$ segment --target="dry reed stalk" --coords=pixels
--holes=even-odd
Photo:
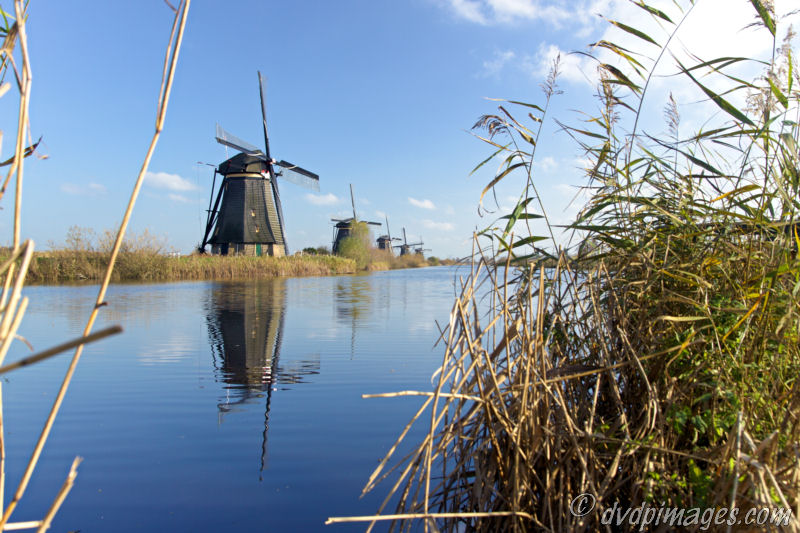
[[[454,305],[445,341],[445,356],[434,391],[403,391],[363,397],[424,396],[426,400],[371,476],[364,490],[370,490],[399,466],[403,467],[375,516],[332,517],[325,523],[370,522],[370,529],[379,521],[393,521],[391,529],[410,530],[415,520],[434,530],[519,531],[538,529],[553,531],[589,531],[605,528],[597,520],[611,500],[625,494],[632,508],[643,501],[642,485],[633,482],[652,470],[651,464],[661,465],[660,471],[680,470],[688,460],[717,464],[721,481],[734,487],[720,492],[716,506],[736,502],[743,508],[769,506],[774,496],[786,508],[798,506],[797,463],[766,455],[778,442],[770,438],[757,444],[743,432],[749,456],[733,445],[713,457],[672,449],[668,441],[659,442],[663,422],[658,417],[664,400],[650,401],[647,396],[656,392],[643,365],[670,359],[696,342],[689,338],[680,345],[638,357],[616,323],[607,319],[608,309],[594,293],[610,280],[610,269],[602,264],[588,277],[571,272],[563,257],[552,273],[524,271],[514,281],[507,278],[508,271],[471,277]],[[426,409],[432,410],[425,437],[408,456],[386,473],[382,472],[396,449]],[[576,517],[569,510],[573,497],[588,492],[599,502],[596,516]],[[565,340],[557,323],[577,324],[580,337]],[[496,302],[487,326],[480,327],[480,318],[488,313],[486,302]],[[395,514],[381,514],[392,497],[399,498]],[[733,475],[727,475],[722,467],[730,461],[738,467]],[[796,519],[780,530],[798,531]],[[620,352],[616,354],[601,347],[615,344]],[[634,381],[639,383],[636,394],[627,390]],[[740,474],[747,480],[747,487],[738,486]],[[586,309],[581,295],[595,303]],[[495,268],[480,264],[473,272]]]
[[[28,114],[32,75],[27,45],[26,24],[25,26],[23,5],[21,0],[15,0],[15,13],[17,18],[18,38],[20,45],[22,60],[22,73],[20,87],[20,106],[14,163],[17,165],[16,174],[14,224],[13,244],[14,250],[20,246],[21,225],[21,211],[24,159],[23,154],[24,148],[25,132],[28,125]]]
[[[75,457],[71,466],[66,479],[48,511],[42,521],[36,533],[43,533],[48,530],[56,514],[74,485],[74,481],[77,476],[77,468],[82,460],[80,457]]]
[[[155,147],[162,130],[174,76],[174,72],[183,36],[190,0],[184,0],[180,10],[175,10],[175,16],[167,48],[161,87],[157,109],[156,129],[137,179],[114,245],[102,284],[82,337],[0,368],[0,373],[8,371],[40,361],[74,347],[76,350],[24,473],[12,499],[4,510],[0,519],[0,530],[39,528],[39,532],[48,529],[53,518],[73,485],[79,458],[74,461],[65,482],[43,520],[31,522],[9,523],[9,519],[26,489],[64,398],[85,344],[121,331],[119,327],[108,328],[94,334],[90,333],[99,311],[104,304],[105,295],[133,208]],[[22,149],[27,126],[32,74],[28,54],[23,3],[19,0],[15,0],[16,22],[7,36],[3,49],[4,57],[14,67],[20,94],[20,108],[15,155],[0,194],[1,198],[11,177],[16,173],[14,245],[11,257],[0,266],[0,273],[7,272],[0,304],[2,315],[0,319],[0,365],[21,322],[28,301],[26,297],[20,301],[20,294],[33,252],[33,244],[30,240],[20,246],[21,200],[24,158],[29,152]],[[0,506],[2,506],[5,480],[5,456],[2,421],[2,398],[0,395]],[[12,54],[14,40],[19,40],[22,59],[22,74],[17,73],[15,61]],[[22,260],[17,270],[16,263],[21,256]]]

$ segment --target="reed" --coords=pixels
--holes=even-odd
[[[194,255],[177,257],[148,253],[131,252],[120,254],[117,258],[116,267],[111,277],[111,282],[130,281],[147,281],[154,282],[227,279],[256,279],[276,277],[285,277],[335,275],[353,273],[357,270],[354,260],[332,256],[315,256],[263,257]],[[99,252],[54,251],[34,254],[27,279],[32,283],[54,284],[68,282],[88,282],[102,280],[110,254]]]
[[[178,9],[172,8],[175,16],[169,43],[167,48],[157,114],[156,129],[113,246],[107,260],[105,274],[96,303],[81,337],[3,366],[3,361],[12,342],[18,338],[17,333],[29,301],[21,295],[34,255],[34,243],[29,240],[21,242],[21,216],[24,161],[35,150],[36,144],[25,147],[26,134],[29,128],[28,115],[32,77],[26,34],[27,2],[14,0],[14,15],[9,14],[0,7],[2,47],[0,51],[0,98],[9,92],[10,82],[2,83],[7,72],[13,72],[19,95],[19,112],[14,157],[7,163],[9,168],[0,190],[1,201],[13,177],[15,182],[13,247],[2,259],[0,274],[4,280],[0,301],[0,372],[6,372],[30,365],[73,348],[76,349],[47,418],[12,498],[4,509],[6,484],[2,392],[0,388],[0,512],[0,530],[20,530],[35,529],[41,533],[50,528],[53,518],[71,490],[77,475],[78,457],[73,462],[67,478],[42,519],[23,522],[10,522],[11,517],[25,493],[65,396],[85,344],[120,332],[121,328],[114,326],[95,333],[90,332],[99,310],[104,304],[104,297],[113,272],[115,263],[136,198],[163,125],[190,0],[181,0]]]
[[[424,402],[367,482],[365,492],[390,479],[386,498],[374,516],[333,518],[328,522],[365,521],[391,520],[393,530],[421,526],[427,531],[556,531],[639,530],[638,524],[606,525],[600,520],[609,508],[634,509],[642,505],[706,509],[739,508],[743,516],[747,510],[780,507],[793,513],[773,529],[798,532],[800,511],[800,279],[798,212],[800,205],[800,97],[797,72],[787,40],[781,43],[771,5],[752,0],[757,25],[774,46],[772,58],[722,58],[677,65],[680,75],[697,87],[725,120],[688,135],[680,135],[678,106],[670,96],[666,104],[670,133],[663,138],[640,133],[653,72],[669,55],[670,42],[694,4],[672,17],[645,2],[632,3],[668,30],[664,38],[655,38],[628,21],[611,23],[641,43],[641,51],[605,40],[594,45],[617,59],[612,64],[599,58],[598,113],[588,113],[585,126],[562,125],[592,159],[586,170],[587,203],[571,227],[581,242],[568,250],[539,248],[538,243],[554,239],[552,229],[538,236],[528,223],[546,216],[533,179],[534,150],[552,98],[558,94],[556,62],[540,103],[503,102],[496,114],[482,116],[477,125],[503,164],[484,194],[500,181],[518,175],[525,187],[516,207],[475,241],[491,240],[496,256],[477,255],[441,337],[446,351],[432,391],[403,391],[402,395],[423,395]],[[405,459],[393,458],[413,423],[424,424],[426,433]],[[767,66],[764,73],[749,81],[728,72],[731,67],[747,63]],[[579,494],[588,494],[598,505],[582,517],[571,505]],[[697,522],[695,529],[731,531],[731,525]],[[513,108],[523,109],[531,121],[515,118]],[[726,89],[712,91],[710,78]]]

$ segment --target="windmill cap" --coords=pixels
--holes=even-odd
[[[220,164],[218,168],[218,173],[225,175],[233,173],[243,173],[248,172],[259,173],[267,168],[263,157],[256,156],[243,153],[239,153]]]

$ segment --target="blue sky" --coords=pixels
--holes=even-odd
[[[478,117],[497,108],[485,96],[542,102],[539,85],[555,52],[581,49],[610,31],[596,13],[623,18],[642,16],[621,0],[580,0],[568,3],[542,0],[470,0],[219,2],[193,1],[164,131],[150,166],[151,174],[135,209],[131,229],[165,235],[174,249],[187,253],[201,240],[212,177],[211,169],[196,162],[219,163],[226,158],[225,148],[214,141],[214,123],[256,145],[262,144],[256,70],[267,77],[267,109],[272,154],[319,173],[321,190],[317,195],[286,182],[281,189],[290,249],[331,244],[331,216],[346,216],[350,211],[348,184],[354,185],[359,218],[382,221],[386,213],[395,236],[404,226],[412,239],[422,237],[434,256],[462,256],[469,253],[471,232],[491,224],[494,218],[477,216],[477,200],[495,167],[468,177],[470,170],[491,152],[467,132]],[[31,2],[28,30],[33,74],[31,133],[43,137],[44,160],[28,159],[24,184],[23,235],[34,239],[41,250],[49,241],[62,242],[71,224],[103,230],[118,224],[153,130],[163,56],[172,14],[161,0],[142,0],[135,2]],[[548,122],[534,173],[545,203],[556,222],[566,222],[576,209],[566,207],[580,181],[581,154],[568,137]],[[566,60],[553,115],[574,124],[580,119],[573,109],[595,109],[589,80],[593,76],[591,64],[573,55]],[[707,0],[709,12],[738,30],[753,14],[745,0]],[[14,102],[7,96],[0,101],[0,128],[7,133],[2,158],[8,157],[16,118]],[[711,34],[687,29],[686,46],[712,46],[720,39]],[[2,201],[0,230],[11,242],[11,192]],[[523,185],[512,181],[498,190],[499,203],[507,207]],[[764,40],[752,32],[736,35],[737,46],[753,49],[755,41],[762,49]],[[653,98],[653,128],[658,131],[665,90]],[[687,92],[682,99],[689,105],[699,97]]]

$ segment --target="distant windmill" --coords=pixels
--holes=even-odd
[[[353,234],[353,230],[354,224],[360,222],[368,225],[381,226],[381,222],[359,221],[357,217],[354,198],[353,187],[350,183],[351,201],[353,212],[353,217],[345,219],[331,219],[334,223],[334,232],[332,246],[332,253],[336,254],[339,250],[342,241]]]
[[[417,245],[413,245],[416,246],[420,246],[414,249],[414,252],[419,255],[424,255],[425,250],[426,251],[431,251],[431,249],[423,248],[424,245],[422,237],[420,235],[420,243]]]
[[[280,198],[277,177],[316,191],[319,191],[319,176],[285,161],[271,159],[266,118],[266,100],[263,80],[260,71],[258,75],[264,136],[264,151],[224,131],[220,126],[216,125],[216,140],[221,144],[239,150],[238,154],[223,162],[215,169],[204,236],[198,251],[205,252],[206,244],[211,244],[213,254],[271,255],[278,256],[288,255],[284,218]],[[217,173],[223,177],[212,208]],[[280,168],[276,173],[275,166]]]
[[[403,228],[403,244],[395,245],[395,247],[400,249],[400,254],[401,256],[409,254],[412,252],[412,248],[417,253],[422,253],[422,246],[425,244],[421,241],[418,243],[408,243],[405,228]],[[419,247],[417,250],[413,247]]]
[[[378,248],[382,250],[387,250],[393,255],[393,241],[400,241],[401,239],[396,237],[394,238],[391,237],[388,220],[388,215],[385,218],[387,233],[388,234],[379,236],[377,240]]]

